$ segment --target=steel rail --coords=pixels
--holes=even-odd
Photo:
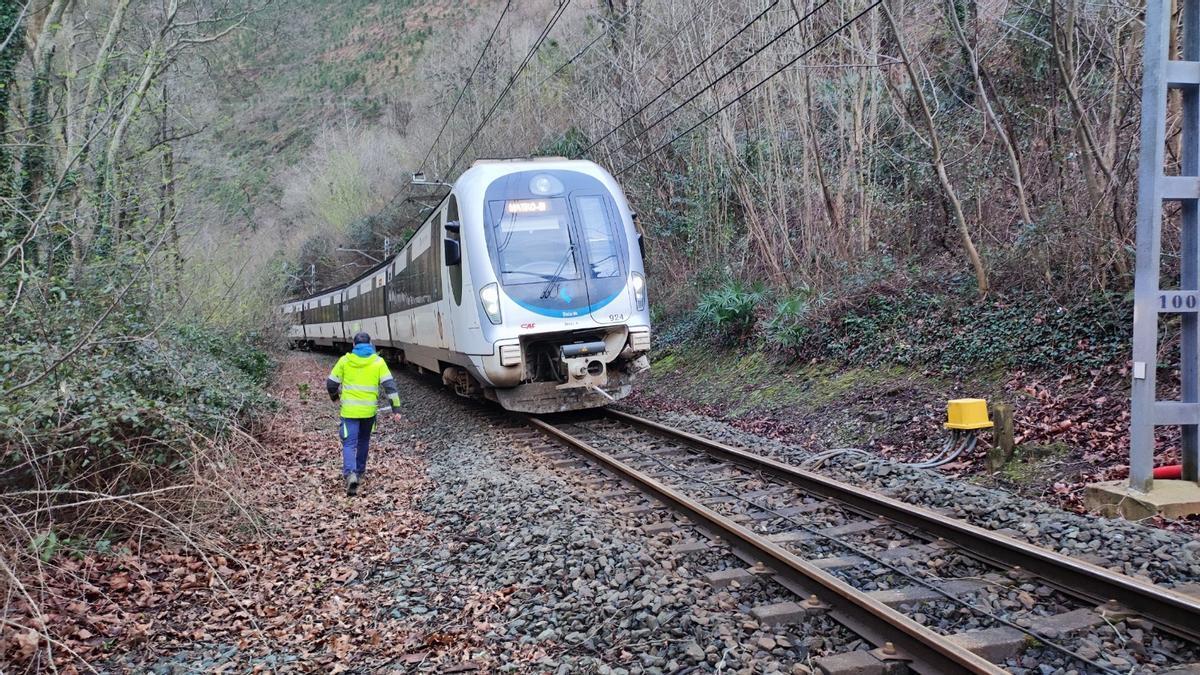
[[[1019,568],[1099,604],[1114,600],[1125,609],[1136,612],[1166,629],[1194,642],[1200,642],[1200,601],[1168,589],[1149,583],[1006,536],[818,474],[628,413],[606,409],[606,416],[683,441],[718,458],[758,471],[813,494],[843,503],[857,510],[901,524],[957,544],[970,554],[1004,566]]]
[[[876,600],[774,543],[604,452],[538,418],[525,417],[529,424],[571,447],[588,458],[676,511],[685,515],[695,524],[721,537],[735,547],[749,552],[772,570],[789,589],[816,596],[827,608],[828,613],[849,629],[880,647],[891,641],[916,670],[927,673],[975,673],[998,674],[1006,671],[960,646],[955,642]]]

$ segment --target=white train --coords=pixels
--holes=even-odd
[[[649,368],[650,326],[646,279],[634,215],[613,176],[592,162],[557,158],[479,161],[457,179],[451,191],[398,253],[349,283],[282,305],[292,347],[347,347],[355,332],[367,331],[382,355],[437,373],[462,396],[486,396],[510,410],[541,413],[601,406],[628,395],[636,376]]]

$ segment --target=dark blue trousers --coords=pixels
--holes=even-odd
[[[340,430],[343,450],[343,477],[353,472],[361,475],[365,473],[367,463],[370,437],[374,427],[375,417],[368,418],[342,418]]]

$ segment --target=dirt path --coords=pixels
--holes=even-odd
[[[336,671],[382,666],[402,652],[406,628],[381,610],[391,602],[390,588],[377,582],[394,573],[396,546],[428,523],[414,504],[428,489],[421,443],[400,442],[405,426],[382,421],[371,454],[371,474],[358,499],[346,498],[341,488],[336,406],[329,402],[321,385],[331,361],[328,357],[292,353],[283,363],[274,388],[285,408],[274,417],[258,449],[249,448],[236,470],[245,492],[237,497],[249,508],[252,519],[230,507],[229,531],[217,534],[214,542],[228,553],[201,553],[186,546],[140,545],[135,539],[115,546],[118,555],[94,555],[56,560],[49,584],[53,592],[42,605],[63,643],[53,650],[63,672],[88,671],[87,662],[100,670],[208,671],[220,668],[276,668],[290,664],[305,670]],[[6,653],[17,658],[33,636],[13,635]],[[83,660],[68,658],[68,648]]]

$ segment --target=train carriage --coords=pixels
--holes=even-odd
[[[650,326],[644,266],[632,212],[614,178],[593,162],[556,158],[478,161],[455,181],[452,190],[397,253],[349,283],[282,306],[281,311],[295,322],[287,332],[291,343],[310,347],[345,346],[356,331],[369,331],[381,353],[437,373],[460,394],[492,398],[508,409],[529,412],[548,412],[600,406],[629,394],[635,377],[649,367]]]

